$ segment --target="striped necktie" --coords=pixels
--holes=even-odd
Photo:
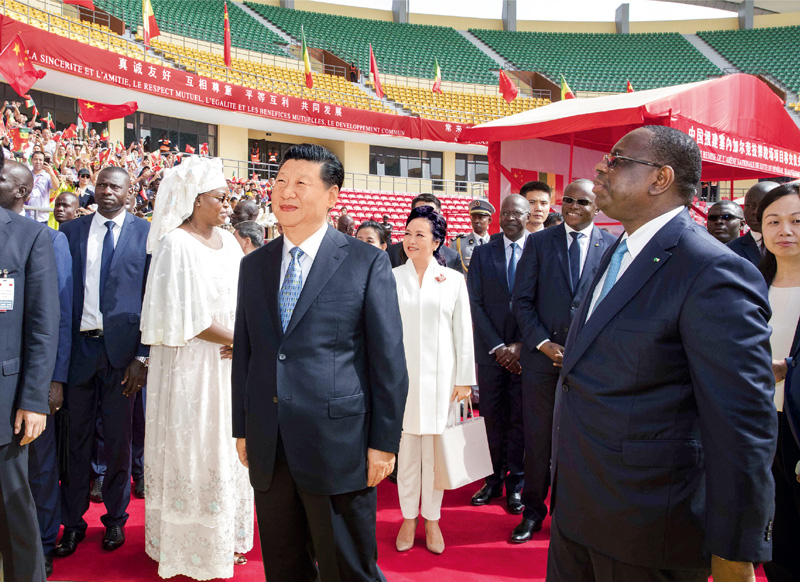
[[[279,305],[282,329],[285,332],[291,319],[293,311],[302,290],[302,271],[299,261],[304,254],[302,250],[298,247],[293,247],[290,251],[291,258],[279,295]]]

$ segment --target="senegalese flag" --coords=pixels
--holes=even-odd
[[[143,8],[142,12],[143,20],[143,37],[145,46],[149,48],[150,40],[155,37],[160,35],[160,31],[158,27],[153,9],[150,0],[143,0]]]
[[[441,71],[440,67],[438,63],[438,59],[435,59],[435,70],[434,83],[432,88],[432,92],[437,93],[442,93],[441,84]]]
[[[570,99],[575,99],[576,97],[570,88],[565,79],[563,75],[561,75],[561,100]]]
[[[26,107],[33,109],[32,118],[35,119],[39,114],[38,109],[34,101],[30,95],[27,94],[23,95],[25,102]]]
[[[302,40],[302,59],[304,64],[304,68],[306,81],[306,86],[309,88],[313,88],[313,79],[311,69],[309,56],[303,27],[301,24]]]
[[[109,132],[108,128],[104,128],[101,133],[101,139],[105,141],[107,141],[109,137]]]
[[[52,119],[51,113],[48,112],[47,116],[46,121],[47,126],[52,130],[56,129],[55,128],[55,125]]]

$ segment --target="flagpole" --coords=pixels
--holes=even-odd
[[[573,163],[574,147],[574,143],[575,133],[571,131],[570,136],[570,147],[569,164],[568,177],[567,184],[570,184],[573,180],[572,175],[573,177]],[[563,197],[563,191],[562,194]]]

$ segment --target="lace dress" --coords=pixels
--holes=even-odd
[[[220,360],[219,346],[194,337],[214,322],[233,329],[241,249],[232,234],[217,228],[224,244],[218,251],[209,248],[180,228],[164,237],[152,258],[142,314],[142,342],[151,345],[148,376],[144,466],[146,493],[145,545],[147,554],[159,563],[158,574],[164,578],[181,574],[200,580],[233,577],[234,553],[252,550],[254,529],[253,495],[246,468],[239,462],[232,436],[231,389],[231,360]]]

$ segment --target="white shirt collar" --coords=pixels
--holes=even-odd
[[[760,245],[763,237],[763,234],[750,230],[750,233],[756,242]]]
[[[512,241],[503,234],[504,249],[507,249],[512,243],[516,243],[519,248],[522,249],[525,243],[526,237],[529,234],[534,234],[532,233],[525,234],[516,241]]]
[[[594,227],[593,221],[588,227],[578,231],[572,228],[564,222],[564,224],[568,237],[571,232],[578,232],[585,235],[588,239],[591,236],[592,230]]]
[[[626,240],[628,252],[631,256],[635,260],[637,256],[649,242],[660,230],[665,225],[684,210],[684,206],[680,206],[661,215],[644,224],[631,235],[625,233],[622,240]]]
[[[94,212],[93,222],[98,226],[105,228],[105,224],[108,220],[112,220],[118,228],[122,228],[124,221],[126,217],[127,211],[121,211],[114,219],[109,219],[103,216],[98,212]]]
[[[283,257],[286,258],[290,251],[295,246],[299,246],[303,253],[308,256],[313,262],[318,252],[328,228],[327,221],[320,228],[299,245],[293,244],[286,234],[284,234]]]

